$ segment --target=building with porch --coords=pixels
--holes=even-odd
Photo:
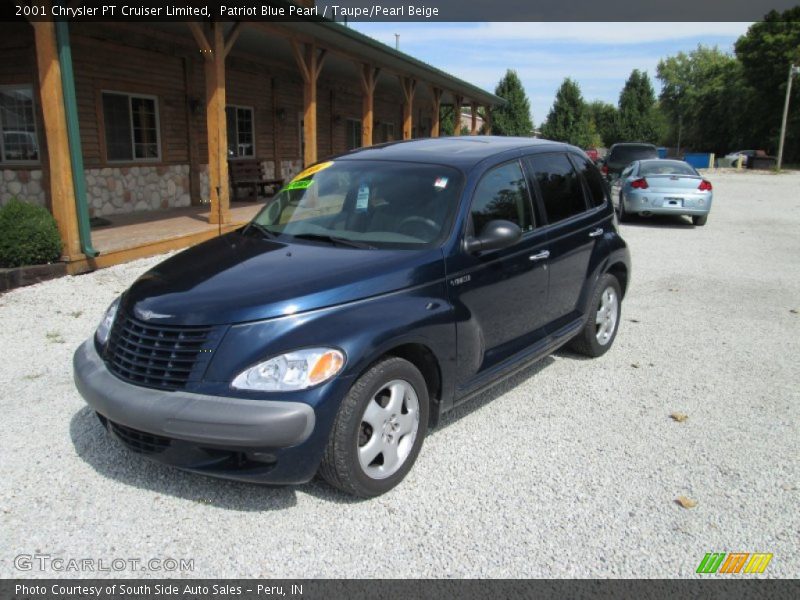
[[[485,115],[504,101],[494,95],[338,23],[305,21],[288,23],[257,22],[77,23],[19,21],[0,24],[0,45],[5,59],[0,63],[0,204],[13,197],[47,206],[56,219],[64,244],[63,258],[73,273],[183,247],[236,227],[255,213],[259,203],[232,203],[228,167],[236,161],[256,161],[266,178],[287,180],[314,161],[361,146],[388,141],[439,135],[440,106],[451,105],[460,113],[460,106],[481,107]],[[93,230],[89,225],[99,217],[110,220],[112,226]],[[471,120],[471,133],[478,134],[478,120]]]

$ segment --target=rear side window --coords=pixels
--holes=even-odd
[[[533,226],[532,215],[530,200],[523,172],[519,163],[515,161],[494,168],[488,171],[479,183],[473,197],[471,213],[475,235],[479,235],[487,223],[493,220],[506,220],[517,224],[523,232],[531,230]]]
[[[605,201],[604,185],[600,174],[596,167],[589,161],[582,157],[575,155],[571,156],[575,164],[578,171],[583,177],[587,185],[589,193],[589,204],[594,207],[602,206]]]
[[[527,158],[540,191],[549,223],[555,223],[585,212],[587,207],[579,177],[565,154],[542,154]]]

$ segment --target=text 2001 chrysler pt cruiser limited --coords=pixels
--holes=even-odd
[[[517,369],[567,343],[589,356],[603,355],[615,338],[630,271],[629,252],[618,232],[608,192],[597,169],[578,148],[529,139],[476,137],[410,141],[362,149],[313,166],[298,175],[245,227],[176,254],[140,277],[108,310],[94,337],[77,349],[74,360],[76,386],[111,434],[130,449],[159,461],[204,474],[267,483],[307,482],[317,471],[334,486],[366,498],[386,492],[402,480],[415,461],[427,431],[444,412]]]

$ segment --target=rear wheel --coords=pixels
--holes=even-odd
[[[620,193],[619,200],[619,222],[625,222],[629,220],[629,213],[625,209],[625,207],[622,193]]]
[[[612,275],[607,273],[600,277],[593,291],[589,306],[589,313],[587,322],[582,331],[574,338],[570,344],[573,350],[590,357],[598,357],[606,353],[613,343],[618,329],[621,313],[621,290],[618,280]]]
[[[692,216],[692,221],[694,226],[702,226],[706,225],[708,219],[708,215],[704,215],[700,216]]]
[[[356,381],[340,406],[319,472],[332,485],[350,494],[365,498],[377,496],[390,490],[404,478],[417,458],[427,429],[429,414],[429,399],[426,382],[418,369],[408,361],[397,357],[388,357],[376,363]]]

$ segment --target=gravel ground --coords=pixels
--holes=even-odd
[[[0,469],[0,576],[48,576],[54,572],[19,573],[12,562],[17,554],[45,553],[54,557],[96,559],[169,557],[194,559],[194,570],[173,575],[215,577],[690,577],[706,551],[775,553],[765,576],[797,577],[800,572],[799,462],[800,370],[800,174],[712,173],[716,200],[707,227],[694,228],[684,219],[642,220],[622,227],[634,260],[633,280],[623,306],[623,322],[613,350],[599,360],[583,360],[564,351],[547,358],[451,414],[427,439],[419,460],[403,485],[373,502],[344,498],[320,481],[296,488],[272,488],[207,479],[154,464],[120,450],[106,435],[73,388],[71,353],[93,330],[106,305],[157,259],[148,259],[78,277],[68,277],[0,295],[0,367],[2,454]],[[698,502],[689,510],[675,504],[680,495]],[[688,421],[672,421],[672,412],[686,413]],[[162,575],[125,571],[117,575]]]

